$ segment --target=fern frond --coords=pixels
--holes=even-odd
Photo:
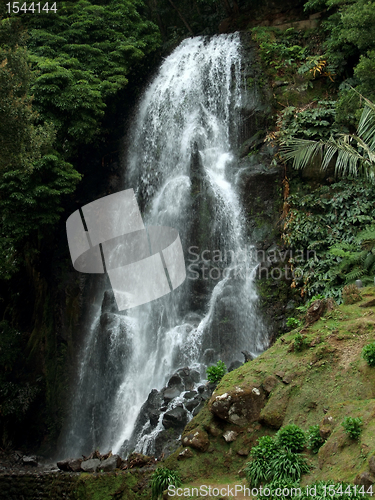
[[[345,276],[345,282],[348,283],[355,280],[359,279],[360,277],[364,275],[364,271],[363,268],[355,267],[357,268],[355,268]]]

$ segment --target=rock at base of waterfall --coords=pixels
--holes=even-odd
[[[209,444],[209,440],[207,432],[199,429],[191,432],[187,434],[182,437],[182,442],[183,446],[188,446],[196,449],[203,452],[207,451]]]
[[[185,399],[189,400],[193,398],[197,395],[197,391],[187,391],[184,395],[184,399]]]
[[[38,464],[37,457],[35,456],[24,456],[23,455],[22,460],[23,465],[36,467]]]
[[[164,414],[162,423],[165,429],[174,428],[183,428],[187,423],[188,418],[187,413],[185,409],[181,407],[177,407],[168,411]]]
[[[134,452],[128,457],[126,467],[127,469],[131,469],[135,467],[137,467],[141,468],[147,466],[152,466],[155,464],[156,460],[154,456],[142,455],[144,454]]]
[[[179,460],[190,458],[194,456],[194,455],[191,449],[187,448],[186,448],[181,452],[180,452],[177,458]]]
[[[113,455],[108,458],[100,463],[100,470],[104,472],[111,472],[120,467],[122,462],[122,461],[119,455]]]
[[[192,412],[198,405],[202,403],[202,398],[199,396],[197,396],[192,399],[191,399],[184,403],[185,408],[190,412]]]
[[[99,459],[91,459],[84,461],[81,463],[81,467],[82,471],[87,472],[97,472],[98,469],[101,463]]]
[[[152,412],[151,412],[149,417],[149,421],[151,426],[154,427],[157,425],[160,417],[161,412],[162,411],[156,410]]]
[[[61,470],[67,472],[78,472],[82,469],[81,468],[82,459],[69,458],[61,461],[57,462],[57,467]]]
[[[178,386],[172,386],[172,387],[165,389],[163,393],[164,400],[167,402],[169,402],[180,395],[183,390],[183,388],[181,388]]]
[[[226,431],[223,435],[223,437],[227,443],[233,442],[237,439],[238,433],[234,431]]]

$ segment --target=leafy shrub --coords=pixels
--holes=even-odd
[[[270,461],[270,467],[272,478],[284,482],[288,480],[294,482],[299,480],[302,474],[309,471],[309,467],[305,458],[299,454],[294,452],[289,449],[283,449]]]
[[[342,292],[343,300],[344,304],[348,305],[349,304],[353,304],[357,302],[362,300],[362,297],[359,288],[354,284],[350,284],[345,286],[344,287]]]
[[[286,326],[291,330],[297,328],[299,328],[301,325],[301,321],[293,317],[289,317],[286,322]]]
[[[271,474],[270,465],[270,460],[276,456],[279,451],[278,445],[272,437],[268,436],[264,436],[258,439],[258,445],[252,448],[250,454],[252,456],[253,460],[247,464],[244,470],[248,481],[251,485],[256,486],[261,483],[267,481]]]
[[[339,244],[346,244],[351,245],[358,240],[358,252],[368,239],[367,230],[362,228],[372,225],[375,217],[375,191],[369,183],[360,182],[356,179],[349,178],[330,185],[324,185],[314,189],[304,187],[301,193],[301,185],[289,196],[287,201],[290,208],[285,216],[283,239],[287,247],[303,249],[303,258],[296,252],[290,259],[291,266],[300,272],[295,272],[292,288],[299,289],[301,296],[311,297],[317,294],[322,294],[326,297],[333,297],[339,304],[342,300],[343,286],[355,279],[351,273],[354,263],[344,270],[342,266],[343,258],[329,251]],[[372,265],[366,273],[373,284]],[[364,284],[371,283],[362,274],[361,278]],[[363,264],[369,265],[366,257]]]
[[[290,424],[283,427],[277,432],[276,437],[277,442],[279,446],[287,449],[293,452],[299,452],[303,450],[306,442],[306,437],[304,431],[295,424]]]
[[[152,500],[156,500],[162,496],[163,491],[167,489],[169,485],[173,485],[177,487],[181,486],[182,482],[180,476],[178,472],[167,468],[159,468],[152,474],[151,478]]]
[[[219,360],[216,365],[211,366],[207,368],[206,372],[208,381],[212,383],[215,383],[220,381],[226,372],[227,370],[225,363],[223,361]]]
[[[364,346],[364,347],[362,351],[362,356],[368,364],[369,366],[374,367],[375,365],[375,343],[371,343]]]
[[[294,350],[298,352],[302,351],[306,346],[306,341],[304,337],[299,333],[297,333],[294,338]]]
[[[309,427],[307,434],[307,448],[311,450],[314,453],[318,453],[320,447],[324,444],[325,440],[321,437],[319,427],[319,425],[314,425]]]
[[[342,425],[344,428],[347,434],[353,439],[358,439],[362,431],[362,418],[360,417],[346,417],[342,423]]]

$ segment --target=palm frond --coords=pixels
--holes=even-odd
[[[361,116],[357,131],[358,136],[360,136],[368,145],[373,152],[375,148],[375,104],[365,98],[365,106]]]
[[[319,155],[321,159],[323,156],[324,145],[325,145],[323,141],[317,141],[302,139],[293,138],[287,142],[281,145],[280,152],[283,157],[286,161],[293,160],[293,166],[296,170],[305,168],[316,155]]]

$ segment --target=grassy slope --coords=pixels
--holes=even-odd
[[[364,345],[375,340],[375,311],[373,307],[359,307],[375,297],[375,288],[368,287],[363,290],[363,301],[353,305],[341,305],[304,331],[304,335],[309,346],[301,352],[292,352],[291,348],[297,330],[290,332],[277,340],[275,344],[255,360],[230,373],[226,374],[215,391],[215,396],[233,390],[236,385],[242,388],[261,384],[267,376],[285,371],[284,379],[289,376],[289,383],[285,383],[277,376],[279,382],[271,393],[261,414],[279,420],[282,424],[295,423],[307,430],[310,425],[321,424],[324,418],[332,415],[333,421],[330,425],[332,432],[324,446],[320,450],[318,455],[308,454],[309,461],[313,466],[311,474],[303,477],[303,483],[308,484],[317,479],[332,479],[352,482],[357,474],[368,469],[367,460],[375,451],[375,368],[371,368],[361,357],[361,351]],[[276,430],[256,422],[244,427],[229,424],[212,416],[206,406],[187,426],[185,434],[193,429],[201,429],[209,432],[210,446],[205,453],[193,450],[194,457],[181,460],[176,459],[183,448],[179,448],[163,465],[181,472],[185,486],[197,480],[206,484],[240,483],[241,479],[238,473],[248,460],[248,456],[240,456],[237,451],[249,450],[260,435],[273,435]],[[362,434],[358,442],[354,442],[346,435],[341,423],[346,415],[363,417],[364,424]],[[231,443],[226,443],[221,433],[229,428],[239,433],[237,440]],[[219,436],[213,436],[219,431]]]

